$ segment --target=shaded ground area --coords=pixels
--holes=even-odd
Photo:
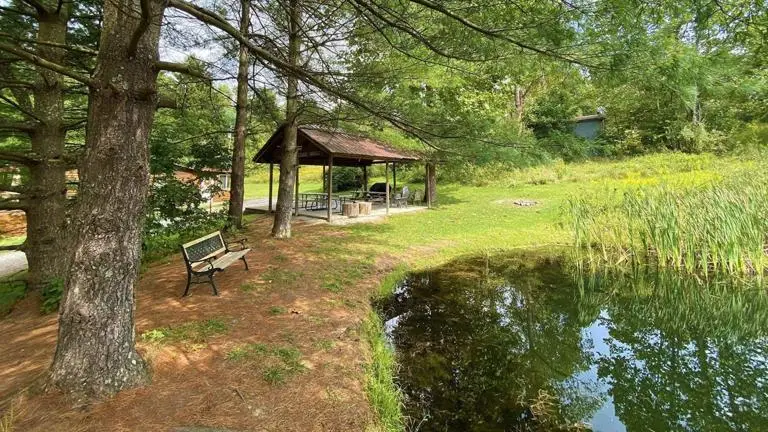
[[[39,300],[30,295],[0,322],[3,348],[0,352],[0,411],[14,410],[14,430],[34,431],[167,430],[178,427],[211,427],[235,430],[298,431],[364,430],[374,421],[362,385],[365,350],[358,336],[358,327],[369,309],[367,303],[374,286],[391,265],[384,259],[346,257],[327,240],[344,235],[329,227],[304,227],[298,223],[292,241],[277,241],[267,237],[270,221],[259,217],[248,225],[246,234],[254,250],[248,257],[252,271],[246,272],[238,262],[216,277],[221,297],[211,297],[209,287],[197,284],[188,298],[180,298],[186,281],[185,267],[179,255],[151,266],[142,276],[137,292],[136,328],[139,350],[152,367],[152,383],[144,388],[126,391],[105,402],[70,409],[72,403],[60,395],[40,393],[37,383],[52,359],[56,336],[56,315],[39,316]],[[353,277],[359,282],[347,284],[344,277]]]

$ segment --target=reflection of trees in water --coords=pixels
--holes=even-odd
[[[587,304],[594,304],[596,297],[602,297],[609,319],[604,323],[610,330],[609,354],[599,359],[599,375],[610,383],[617,415],[629,430],[683,430],[700,431],[741,430],[766,430],[768,426],[768,364],[768,338],[768,302],[764,291],[757,288],[718,281],[705,285],[694,280],[680,278],[670,273],[636,273],[591,277],[581,300]]]
[[[387,318],[399,317],[391,334],[402,366],[399,379],[407,400],[406,412],[416,425],[428,414],[419,431],[553,430],[556,424],[569,424],[591,416],[604,402],[600,389],[586,388],[574,378],[596,364],[599,377],[609,386],[617,415],[629,430],[768,430],[768,296],[764,290],[715,281],[706,284],[667,273],[592,274],[587,277],[577,275],[562,261],[528,255],[524,256],[481,258],[455,262],[438,269],[410,276],[395,296],[380,306]],[[598,320],[609,330],[608,351],[594,358],[590,338],[583,338],[582,330]],[[531,414],[537,412],[539,421],[530,421]]]
[[[581,392],[569,383],[569,377],[588,368],[592,360],[581,336],[581,328],[572,294],[563,289],[563,275],[551,261],[491,260],[478,259],[457,263],[435,271],[413,275],[405,283],[405,287],[382,307],[388,319],[400,316],[392,335],[402,365],[400,383],[408,400],[406,410],[416,424],[426,415],[430,417],[419,430],[474,430],[479,431],[552,429],[555,423],[570,422],[586,417],[603,403],[591,392]],[[567,402],[560,404],[561,396],[565,388],[569,390]],[[538,414],[539,422],[529,421],[532,414]]]

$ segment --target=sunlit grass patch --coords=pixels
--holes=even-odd
[[[357,260],[347,259],[340,259],[335,261],[325,273],[321,283],[321,287],[334,293],[341,293],[346,287],[355,283],[364,277],[373,267],[371,261],[364,259]]]
[[[287,269],[270,268],[261,274],[260,278],[265,282],[275,284],[287,285],[292,283],[303,277],[303,272],[291,270]]]
[[[370,357],[365,368],[365,388],[370,403],[376,413],[379,428],[384,431],[391,432],[399,432],[404,430],[404,417],[402,411],[402,395],[395,382],[397,366],[395,355],[391,348],[386,344],[383,326],[380,318],[375,312],[371,312],[367,320],[363,323],[362,330],[363,336],[368,345]]]
[[[248,282],[243,282],[239,287],[241,291],[246,292],[251,292],[260,290],[260,285],[257,283],[253,281],[246,281]]]
[[[301,351],[294,347],[288,346],[271,345],[262,343],[254,343],[236,346],[227,353],[226,357],[229,361],[245,363],[260,371],[264,380],[273,385],[281,384],[293,376],[305,370],[305,366],[301,363],[302,355]]]
[[[24,243],[26,239],[25,234],[20,236],[0,236],[0,247],[7,247],[11,246],[20,245]]]
[[[263,343],[254,343],[250,344],[246,344],[237,346],[229,351],[226,356],[227,360],[238,361],[247,360],[265,356],[270,352],[270,346]]]
[[[289,259],[288,257],[282,254],[277,254],[272,257],[272,259],[275,261],[279,263],[284,263],[288,261]]]
[[[203,321],[195,321],[173,326],[157,328],[142,333],[141,337],[143,341],[162,344],[182,343],[195,344],[204,344],[214,337],[226,333],[230,328],[222,318],[214,318]]]
[[[288,310],[284,307],[280,306],[271,306],[268,311],[270,315],[274,316],[279,315],[285,314]]]
[[[333,340],[327,339],[323,339],[315,342],[313,343],[314,347],[320,350],[324,351],[328,351],[332,350],[335,346],[335,342]]]

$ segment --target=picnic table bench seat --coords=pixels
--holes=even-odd
[[[249,270],[245,256],[251,249],[245,247],[246,238],[230,242],[225,242],[220,231],[210,234],[181,245],[182,254],[186,265],[188,278],[183,296],[188,296],[191,284],[209,283],[213,290],[213,295],[217,296],[218,292],[213,278],[214,274],[225,269],[238,260],[242,260],[245,266],[245,271]],[[239,249],[232,249],[231,245],[240,244]]]

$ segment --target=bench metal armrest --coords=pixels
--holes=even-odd
[[[227,242],[225,242],[225,247],[227,252],[238,251],[240,251],[246,249],[245,243],[247,240],[247,238],[244,238],[240,239]],[[229,249],[231,244],[238,244],[240,245],[240,249],[236,250]]]
[[[189,263],[190,270],[197,273],[206,272],[208,272],[215,269],[213,265],[213,261],[215,260],[215,257],[212,257],[201,260],[191,261]],[[192,268],[193,264],[199,263],[203,263],[203,262],[208,264],[208,268],[207,268],[203,270],[193,270]]]

